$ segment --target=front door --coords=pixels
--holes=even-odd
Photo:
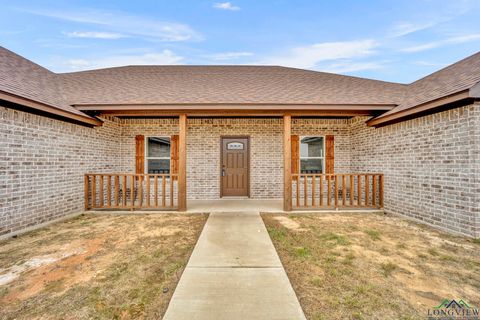
[[[249,196],[249,137],[222,137],[221,142],[221,196],[242,196],[246,197]]]

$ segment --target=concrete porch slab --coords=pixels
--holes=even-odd
[[[279,199],[275,200],[242,199],[229,198],[221,198],[223,199],[207,200],[187,200],[187,212],[259,212],[264,212],[283,211],[283,200]]]

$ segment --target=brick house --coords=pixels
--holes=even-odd
[[[187,210],[189,200],[233,197],[257,199],[280,199],[285,211],[307,209],[381,208],[448,231],[480,238],[480,52],[408,85],[276,66],[131,66],[61,74],[54,73],[0,46],[0,171],[0,235],[6,235],[86,209],[164,209]]]

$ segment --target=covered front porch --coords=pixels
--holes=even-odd
[[[198,150],[194,150],[199,143],[187,142],[198,136],[193,125],[189,125],[189,119],[194,123],[202,122],[203,128],[215,127],[214,122],[209,126],[209,118],[214,119],[214,115],[226,117],[224,113],[202,114],[191,114],[183,113],[174,118],[176,126],[175,133],[171,140],[170,162],[169,169],[159,173],[148,169],[145,157],[147,146],[143,135],[135,137],[135,156],[135,171],[112,170],[112,172],[96,172],[86,173],[84,177],[84,196],[85,210],[169,210],[188,211],[200,203],[194,200],[203,197],[194,195],[204,184],[201,177],[188,178],[196,173],[196,165],[208,167],[209,175],[206,179],[219,180],[218,198],[203,198],[209,200],[211,208],[228,205],[233,205],[233,201],[249,199],[261,200],[247,203],[261,209],[263,203],[269,202],[274,209],[268,211],[362,209],[376,209],[383,208],[384,198],[384,174],[371,171],[351,171],[342,161],[342,137],[338,136],[339,154],[334,162],[334,148],[333,140],[337,131],[323,128],[292,129],[292,121],[311,118],[344,119],[355,116],[362,116],[371,112],[355,110],[348,112],[343,111],[336,114],[330,112],[289,113],[266,115],[256,115],[255,119],[263,118],[276,119],[270,127],[275,127],[275,134],[267,137],[251,137],[248,126],[238,130],[233,126],[229,126],[230,132],[236,135],[219,135],[208,138],[215,139],[219,154],[230,147],[222,148],[222,142],[227,136],[232,142],[232,152],[238,151],[238,144],[234,138],[246,138],[245,157],[248,161],[259,157],[255,148],[252,152],[250,144],[265,149],[267,144],[278,144],[278,148],[270,152],[264,152],[265,161],[277,162],[273,172],[271,168],[265,169],[263,165],[251,165],[246,170],[246,194],[240,197],[230,197],[221,186],[229,175],[228,160],[221,160],[230,156],[226,153],[219,156],[220,159],[209,161],[209,155],[199,156]],[[322,153],[321,170],[307,170],[301,162],[299,136],[306,135],[311,135],[313,131],[321,137],[325,154]],[[274,190],[267,196],[256,195],[256,189],[249,184],[253,176],[259,181],[265,180],[261,188]],[[233,119],[238,121],[249,118],[234,114]],[[106,113],[110,116],[119,116],[124,113],[112,112]],[[195,161],[186,162],[190,155],[195,155]],[[279,176],[278,180],[269,179],[269,176]],[[242,201],[240,207],[248,202]],[[204,159],[207,164],[200,164]],[[204,190],[210,187],[205,184]],[[235,167],[237,173],[240,167]]]

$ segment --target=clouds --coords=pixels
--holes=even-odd
[[[320,62],[352,58],[358,58],[367,56],[373,54],[375,49],[378,45],[376,41],[372,39],[365,39],[363,40],[356,40],[340,42],[327,42],[314,44],[306,46],[295,47],[291,49],[283,55],[274,56],[263,60],[261,64],[288,66],[292,67],[312,69],[318,67]]]
[[[118,39],[127,37],[128,36],[118,33],[111,32],[91,31],[85,31],[83,32],[79,31],[76,31],[72,32],[64,32],[64,36],[65,35],[70,38],[80,38],[101,39]]]
[[[141,5],[134,2],[120,2],[113,6],[96,2],[64,2],[53,5],[43,1],[43,6],[27,0],[17,0],[0,12],[0,33],[3,37],[3,45],[14,48],[20,44],[32,52],[26,55],[57,70],[78,70],[132,64],[249,64],[280,65],[399,81],[414,79],[422,72],[432,71],[440,64],[448,64],[479,49],[480,41],[480,27],[476,13],[480,8],[480,2],[473,0],[403,1],[394,6],[385,2],[374,2],[357,6],[355,10],[345,10],[341,4],[312,1],[302,7],[290,1],[277,1],[274,7],[261,1],[218,0],[182,2],[146,2]],[[19,30],[24,30],[21,34],[13,33]]]
[[[156,20],[145,16],[133,15],[118,11],[111,11],[88,9],[80,9],[75,9],[59,10],[27,9],[21,10],[31,14],[77,23],[89,25],[99,26],[107,30],[102,32],[109,34],[120,34],[141,37],[145,39],[169,42],[192,41],[198,41],[203,39],[203,36],[186,24]]]
[[[389,33],[388,37],[396,38],[397,37],[401,37],[420,31],[428,29],[433,27],[438,23],[436,22],[424,22],[418,23],[414,22],[402,21],[403,22],[398,22],[391,27]]]
[[[59,71],[64,71],[64,72],[113,67],[133,65],[172,65],[181,64],[184,60],[184,58],[169,50],[164,50],[159,52],[125,55],[115,55],[103,58],[81,59],[69,59],[61,63],[61,67]]]
[[[230,2],[225,2],[221,3],[214,3],[213,6],[214,8],[224,10],[236,11],[240,10],[240,7],[234,5]]]
[[[423,44],[407,47],[400,50],[403,52],[410,53],[414,53],[433,49],[449,45],[465,43],[476,41],[480,40],[480,33],[476,33],[474,34],[469,34],[451,37],[441,40],[429,42]]]

